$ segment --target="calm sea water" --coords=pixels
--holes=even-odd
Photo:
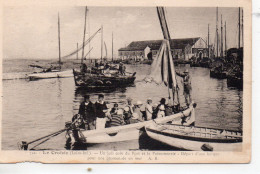
[[[132,65],[127,67],[127,71],[132,72],[137,72],[137,77],[135,86],[122,89],[118,89],[113,91],[100,91],[90,92],[76,89],[73,78],[55,79],[48,79],[35,81],[19,80],[11,80],[3,81],[3,98],[2,129],[2,150],[13,150],[18,149],[17,143],[21,141],[30,141],[40,137],[59,130],[63,128],[66,121],[70,121],[72,116],[78,112],[79,105],[85,94],[91,95],[91,100],[95,103],[98,94],[103,93],[107,102],[111,108],[116,101],[123,108],[127,97],[131,97],[134,101],[141,100],[144,104],[147,98],[152,98],[154,103],[159,102],[161,97],[167,98],[167,88],[163,86],[159,86],[155,84],[147,83],[141,81],[150,71],[150,65]],[[242,91],[235,89],[227,88],[226,80],[220,80],[209,78],[209,69],[199,68],[191,68],[187,66],[176,67],[182,71],[188,67],[192,78],[192,96],[194,101],[198,104],[196,110],[196,125],[205,127],[238,130],[242,130]],[[110,150],[145,149],[166,150],[171,148],[167,146],[164,146],[144,135],[140,140],[124,142],[95,145],[91,147],[87,149]],[[37,147],[37,149],[63,149],[66,141],[65,133],[51,139],[45,143]],[[181,95],[181,103],[184,103],[184,99]],[[178,77],[179,86],[181,86],[180,80]],[[180,93],[182,95],[182,87]]]

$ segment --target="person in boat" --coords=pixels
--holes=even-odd
[[[122,62],[120,62],[119,67],[119,73],[120,75],[124,75],[125,73],[125,68]]]
[[[84,120],[84,121],[86,124],[88,130],[92,130],[95,129],[95,119],[96,121],[95,115],[95,111],[94,104],[90,101],[90,97],[89,95],[85,95],[84,98],[84,100],[80,105],[78,114],[82,116]]]
[[[125,106],[129,108],[129,111],[131,115],[132,115],[134,111],[134,105],[132,103],[132,98],[127,98],[127,106]]]
[[[52,64],[48,69],[45,70],[45,72],[51,72],[53,68]]]
[[[96,122],[96,129],[101,129],[105,128],[106,123],[107,119],[107,117],[110,117],[110,113],[107,106],[106,102],[104,100],[104,96],[103,94],[99,94],[98,96],[98,100],[95,104]]]
[[[87,66],[84,62],[81,66],[81,71],[82,73],[86,73],[87,71]]]
[[[141,101],[137,101],[137,104],[136,102],[134,109],[134,111],[133,115],[134,113],[138,114],[139,118],[138,119],[139,121],[143,121],[143,114],[141,110],[142,105],[143,105]]]
[[[150,97],[148,100],[147,98],[147,103],[145,107],[146,117],[147,120],[151,120],[152,118],[153,111],[152,104],[152,100]]]
[[[123,115],[123,111],[122,109],[118,109],[115,114],[111,115],[110,127],[120,126],[125,124],[124,118]]]
[[[115,103],[113,108],[111,109],[110,114],[110,115],[114,115],[117,114],[118,109],[119,111],[118,105],[119,104]]]
[[[108,62],[107,61],[104,68],[105,70],[110,68],[110,66]]]
[[[95,67],[98,68],[99,66],[99,64],[97,60],[95,60]]]
[[[130,111],[129,107],[125,107],[124,110],[124,119],[126,124],[130,124],[130,122],[129,121],[132,115],[130,112]]]
[[[129,119],[129,124],[138,123],[138,122],[142,122],[144,120],[140,120],[139,115],[137,113],[133,113],[132,117]]]
[[[163,97],[160,101],[159,105],[157,105],[157,106],[153,113],[152,117],[153,119],[157,118],[158,114],[158,112],[161,110],[159,109],[162,105],[164,109],[165,107],[166,109],[166,99],[164,98]],[[165,110],[164,111],[165,113]]]
[[[157,114],[157,118],[160,118],[165,117],[165,105],[159,105],[161,106],[157,109],[159,109]]]
[[[191,80],[188,69],[187,69],[182,73],[176,71],[176,74],[184,79],[182,80],[183,84],[183,94],[185,98],[186,105],[187,105],[188,107],[192,100],[191,95],[192,88],[191,85]]]

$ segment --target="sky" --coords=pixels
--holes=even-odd
[[[77,47],[77,43],[82,44],[83,40],[84,23],[85,7],[81,6],[68,6],[64,7],[59,6],[39,7],[31,6],[15,7],[5,6],[3,13],[3,47],[4,59],[28,58],[41,59],[45,59],[58,58],[58,12],[60,16],[61,55],[64,56],[74,51]],[[87,16],[86,39],[94,33],[103,25],[103,39],[107,47],[107,57],[111,58],[112,52],[112,31],[114,36],[114,57],[117,57],[119,48],[124,47],[133,41],[162,39],[163,37],[155,7],[97,7],[89,6]],[[194,7],[190,8],[184,7],[167,7],[166,12],[167,20],[171,38],[178,38],[201,37],[206,40],[208,29],[208,23],[210,26],[210,44],[214,43],[216,30],[216,8],[202,8]],[[219,27],[220,25],[220,16],[223,15],[223,24],[225,20],[227,24],[227,48],[237,47],[238,39],[238,8],[219,8]],[[101,52],[101,34],[97,34],[90,44],[90,49],[93,48],[90,54],[91,58],[100,58]],[[87,53],[89,48],[88,44],[84,52]],[[83,54],[79,51],[79,58]],[[75,55],[69,58],[77,58]],[[102,54],[105,55],[105,49]]]

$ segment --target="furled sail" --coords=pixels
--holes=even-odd
[[[177,85],[176,78],[175,70],[173,62],[171,53],[170,52],[170,45],[168,40],[163,40],[163,41],[160,48],[158,53],[152,64],[151,69],[150,77],[152,80],[154,82],[158,84],[162,83],[162,82],[171,89],[176,88]]]
[[[173,59],[171,52],[170,43],[170,36],[168,28],[165,14],[164,9],[163,7],[157,7],[157,11],[164,39],[156,56],[152,64],[151,69],[149,76],[144,79],[147,82],[154,82],[158,84],[164,83],[168,88],[172,90],[172,97],[173,101],[177,103],[177,105],[179,104],[178,87],[176,78],[176,74],[174,66]],[[168,90],[169,94],[169,99],[171,98],[170,91],[171,90]],[[176,93],[177,95],[174,94]]]
[[[168,28],[164,10],[163,7],[157,7],[157,11],[159,20],[161,25],[161,28],[163,33],[164,39],[162,43],[158,53],[156,56],[155,60],[153,61],[152,68],[151,67],[152,72],[150,74],[153,81],[157,83],[162,83],[162,82],[171,89],[175,89],[177,86],[176,75],[172,57],[170,45],[169,40],[170,42],[170,36]]]

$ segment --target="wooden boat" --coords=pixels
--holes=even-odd
[[[153,123],[146,126],[145,129],[148,136],[156,140],[169,145],[175,147],[186,150],[199,151],[237,151],[241,150],[242,146],[242,132],[227,130],[200,127],[192,126],[188,126],[168,124],[159,124]]]
[[[58,60],[59,65],[58,69],[53,69],[51,68],[47,71],[38,72],[26,75],[31,80],[43,79],[54,78],[58,78],[73,77],[73,75],[72,70],[64,70],[66,71],[61,70],[61,63],[62,65],[61,59],[60,42],[60,19],[58,14],[58,35],[59,51],[59,62]],[[36,68],[37,66],[38,65],[34,65]],[[37,67],[41,68],[43,68],[39,66]]]
[[[239,89],[243,89],[243,79],[242,75],[241,77],[239,77],[235,75],[228,75],[227,78],[227,86],[230,87],[235,87]]]
[[[225,71],[218,71],[217,69],[213,68],[210,70],[210,77],[219,79],[223,79],[227,78],[227,72]]]
[[[126,75],[120,75],[102,74],[84,73],[77,71],[73,69],[73,70],[75,85],[79,87],[90,88],[94,88],[98,89],[103,88],[108,88],[125,87],[130,85],[133,84],[136,78],[135,75],[136,73],[133,74],[128,76]]]
[[[49,72],[41,72],[29,74],[26,76],[31,80],[43,79],[54,78],[62,78],[73,77],[73,73],[72,70],[61,71],[57,70],[53,70]]]
[[[139,135],[140,129],[145,127],[145,126],[154,122],[159,123],[165,123],[174,121],[179,122],[184,117],[189,117],[194,116],[194,107],[196,107],[196,104],[192,103],[187,109],[179,113],[164,117],[155,119],[153,120],[145,121],[131,124],[113,127],[101,129],[99,130],[78,130],[78,134],[81,140],[86,140],[87,144],[88,144],[109,143],[114,142],[126,141],[139,139]],[[75,141],[75,139],[72,131],[70,130],[69,129],[68,133],[71,138]]]

